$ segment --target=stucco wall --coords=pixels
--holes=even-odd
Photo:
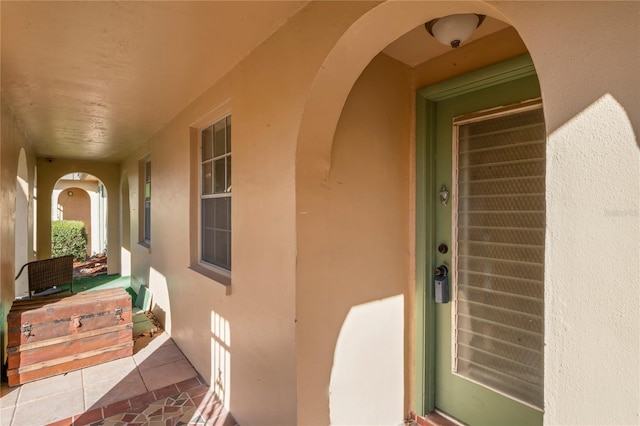
[[[398,309],[392,296],[405,295],[410,276],[410,176],[400,166],[408,166],[411,119],[373,123],[382,132],[371,142],[379,151],[365,152],[365,112],[374,112],[381,118],[394,106],[393,116],[405,117],[403,68],[378,58],[357,84],[361,72],[386,44],[427,19],[464,10],[488,13],[515,26],[532,56],[540,78],[549,136],[548,153],[545,392],[546,424],[598,422],[637,423],[640,385],[638,285],[640,173],[637,137],[640,104],[636,76],[640,74],[638,58],[622,40],[638,40],[637,3],[427,2],[397,2],[379,5],[359,2],[313,4],[303,9],[244,61],[178,115],[150,141],[154,180],[151,254],[132,259],[132,270],[148,262],[149,280],[158,312],[164,312],[168,330],[199,371],[212,382],[222,376],[230,409],[242,424],[327,424],[330,420],[329,389],[344,383],[330,376],[335,353],[353,354],[361,345],[341,353],[339,331],[351,308],[389,300],[389,310]],[[189,268],[190,260],[191,180],[190,128],[227,111],[233,114],[233,267],[231,291]],[[400,183],[393,206],[380,203],[379,193],[367,185],[368,181],[380,184]],[[410,409],[412,359],[394,360],[390,370],[406,371],[403,398]],[[380,244],[378,229],[386,219],[395,224],[387,247]],[[382,163],[385,154],[394,155],[385,175],[377,176],[371,168]],[[383,142],[391,132],[399,132],[398,151],[391,151]],[[607,295],[601,295],[603,270],[612,270]],[[337,400],[334,412],[350,416],[362,407],[355,405],[343,413]],[[593,31],[605,21],[618,29],[609,33]],[[456,63],[449,63],[450,72],[434,71],[441,79],[456,73]],[[134,183],[133,164],[140,156],[128,160],[127,174]],[[393,339],[393,328],[383,334],[382,339]],[[521,51],[522,44],[501,47]],[[367,89],[376,85],[380,99]],[[380,261],[390,255],[390,264]]]
[[[351,4],[319,3],[305,8],[226,76],[205,92],[149,141],[153,175],[151,254],[138,260],[133,249],[132,270],[136,275],[139,262],[149,262],[149,285],[154,296],[155,310],[163,319],[173,338],[201,374],[214,385],[218,379],[225,385],[221,396],[241,424],[297,424],[295,329],[296,325],[295,284],[296,259],[295,182],[295,156],[297,124],[305,99],[305,93],[331,44],[354,18],[373,5],[356,2]],[[230,295],[226,287],[189,268],[192,255],[187,248],[191,247],[190,222],[198,217],[190,208],[192,197],[197,197],[197,186],[191,189],[192,170],[191,128],[205,126],[229,111],[232,118],[233,191],[232,208],[233,239],[232,244],[233,266]],[[141,152],[128,159],[126,169],[131,182],[137,181],[133,166]],[[131,183],[131,193],[137,185]]]
[[[371,403],[366,403],[367,391],[349,381],[350,374],[330,366],[334,359],[326,355],[333,350],[336,341],[329,331],[318,335],[318,323],[344,320],[338,308],[323,311],[314,306],[330,296],[319,293],[342,275],[358,274],[360,264],[349,260],[360,259],[359,252],[370,255],[369,272],[372,276],[384,276],[396,267],[376,259],[369,244],[361,239],[344,254],[338,269],[334,256],[337,249],[330,243],[331,227],[341,224],[333,217],[327,201],[328,193],[338,191],[330,185],[334,164],[336,125],[344,126],[349,120],[344,115],[353,94],[352,86],[372,57],[397,37],[434,17],[462,11],[489,12],[482,3],[424,2],[394,2],[380,5],[363,16],[338,41],[320,69],[308,96],[303,115],[297,150],[296,202],[298,207],[297,232],[298,255],[297,272],[297,305],[299,322],[297,338],[298,368],[298,420],[300,424],[340,424],[340,420],[352,423],[377,424],[376,415],[394,410],[391,398],[375,414],[371,412]],[[450,77],[522,53],[524,49],[521,42],[511,35],[490,37],[492,42],[480,43],[480,50],[490,49],[483,54],[464,49],[421,67],[411,74],[416,87]],[[404,386],[405,410],[415,409],[417,402],[413,399],[415,366],[415,307],[413,255],[413,204],[409,205],[404,221],[410,235],[396,242],[406,244],[407,261],[405,274],[398,275],[411,290],[403,300],[407,313],[404,325],[405,358],[395,366],[406,371]],[[354,386],[354,393],[339,406],[351,406],[337,417],[333,389],[327,387],[327,375],[331,375],[331,384],[343,381]],[[358,218],[354,222],[365,224],[377,217],[377,211],[362,212],[352,209],[348,201],[342,199],[333,208]],[[395,192],[407,191],[409,197],[416,184],[411,173],[412,147],[407,161],[408,173],[403,178],[397,177]],[[366,327],[359,327],[362,346],[354,343],[346,354],[359,357],[366,346]],[[388,79],[371,88],[374,93],[383,93],[393,80]],[[359,298],[373,297],[377,288],[370,289],[365,286],[360,288]],[[414,121],[411,115],[406,134],[412,142]],[[351,157],[344,165],[356,170],[359,162]],[[383,339],[393,337],[393,331],[380,329]],[[393,378],[389,376],[386,384],[393,388]],[[345,322],[344,328],[350,332],[354,328]],[[383,288],[392,289],[392,280]],[[375,126],[376,119],[370,118],[371,125]],[[354,199],[361,194],[349,194]],[[362,371],[368,363],[362,362]]]
[[[15,205],[15,218],[14,235],[15,245],[14,260],[15,270],[19,271],[23,265],[34,258],[33,247],[33,203],[34,199],[33,194],[33,179],[29,177],[29,168],[27,162],[26,151],[21,148],[18,161],[17,178]],[[28,281],[27,274],[21,274],[15,282],[15,295],[16,297],[28,294]]]
[[[547,150],[547,218],[545,296],[545,424],[637,424],[640,419],[640,155],[638,132],[640,128],[640,57],[636,42],[625,43],[619,40],[640,40],[640,4],[636,2],[582,2],[578,5],[567,2],[533,4],[508,4],[498,6],[512,17],[531,53],[540,79],[548,135]],[[605,32],[593,31],[596,25],[611,26],[614,30]]]
[[[545,422],[549,424],[602,423],[637,423],[640,386],[638,339],[640,335],[638,284],[639,238],[638,204],[640,196],[637,134],[638,124],[638,54],[628,45],[618,40],[638,40],[638,3],[493,2],[488,10],[483,3],[430,3],[386,4],[375,8],[387,18],[378,20],[374,12],[363,18],[361,25],[354,25],[332,52],[335,62],[328,60],[321,72],[327,75],[316,79],[318,91],[309,93],[309,99],[325,96],[330,87],[340,87],[358,65],[378,36],[396,26],[414,27],[414,16],[455,13],[457,7],[484,12],[515,25],[530,51],[540,78],[549,135],[548,152],[546,299]],[[322,125],[331,126],[332,118],[318,124],[315,111],[309,117],[308,133],[303,127],[303,148],[312,154],[299,170],[303,175],[298,184],[312,178],[313,155],[323,156],[332,143],[318,130]],[[298,204],[313,205],[316,200],[305,194],[322,184],[322,167],[317,167],[317,181],[298,188]],[[613,259],[614,278],[607,286],[609,296],[602,296],[602,272],[609,259]],[[620,30],[604,34],[591,30],[604,20]],[[330,102],[320,100],[316,103],[327,111],[325,118],[332,114]],[[362,29],[370,26],[380,29],[375,35]],[[298,238],[300,266],[300,248],[306,246],[305,238]],[[614,419],[601,407],[610,407],[616,414]],[[348,64],[339,64],[347,53],[350,59]],[[413,15],[401,14],[399,8]]]
[[[404,332],[411,307],[409,294],[412,290],[410,273],[409,216],[410,132],[412,95],[408,67],[384,55],[379,55],[366,68],[349,95],[336,130],[326,196],[326,222],[307,237],[315,241],[320,250],[315,267],[322,284],[312,287],[302,287],[298,299],[299,317],[306,322],[305,350],[315,354],[314,382],[324,384],[316,389],[326,389],[326,382],[329,377],[329,407],[331,425],[394,424],[405,415],[405,364]]]
[[[131,239],[131,209],[129,179],[126,169],[124,170],[124,166],[121,166],[121,173],[122,171],[120,186],[120,234],[121,248],[120,246],[121,260],[121,268],[120,272],[122,276],[131,276],[131,251],[133,242]],[[133,288],[138,292],[138,286]]]
[[[28,193],[33,194],[33,173],[35,160],[26,139],[18,125],[16,118],[0,96],[1,111],[0,120],[0,202],[1,209],[0,220],[0,313],[1,325],[0,329],[2,346],[0,350],[0,359],[3,367],[6,354],[6,324],[5,320],[15,296],[15,290],[14,277],[16,272],[14,263],[15,251],[15,238],[20,238],[30,254],[33,249],[33,218],[28,218],[27,235],[15,235],[16,191],[16,178],[18,174],[18,166],[21,149],[24,149],[27,162],[27,179]],[[32,214],[32,197],[29,198],[27,209],[27,214]]]
[[[132,278],[132,284],[136,287],[140,285],[148,285],[149,281],[151,252],[155,242],[154,219],[156,211],[153,207],[155,203],[154,198],[155,194],[159,188],[155,187],[155,182],[152,182],[152,217],[151,246],[149,247],[140,243],[140,209],[143,205],[140,199],[140,161],[150,155],[151,141],[146,141],[138,147],[136,151],[121,164],[120,193],[122,210],[125,204],[129,207],[128,213],[120,212],[121,232],[122,238],[121,251],[126,263],[126,271]],[[155,179],[156,169],[153,157],[151,157],[153,178]],[[162,210],[161,205],[155,208]]]

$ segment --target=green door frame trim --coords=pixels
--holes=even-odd
[[[436,102],[448,99],[464,94],[536,74],[530,55],[526,54],[469,73],[416,90],[416,236],[416,321],[415,410],[416,414],[423,415],[432,412],[435,407],[435,325],[434,298],[431,288],[431,272],[435,267],[434,250],[429,248],[435,247],[435,222],[433,213],[437,201],[438,191],[435,182],[435,134]]]

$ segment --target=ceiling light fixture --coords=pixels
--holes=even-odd
[[[478,14],[456,14],[434,19],[424,24],[428,32],[442,44],[456,48],[471,36],[475,30],[482,24],[486,16]]]

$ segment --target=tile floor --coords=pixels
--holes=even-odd
[[[163,333],[145,342],[142,348],[137,340],[133,356],[10,388],[3,384],[0,396],[0,425],[7,426],[64,425],[180,425],[193,424],[231,426],[237,424],[167,334]]]

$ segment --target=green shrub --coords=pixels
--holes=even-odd
[[[87,255],[87,242],[88,240],[85,226],[82,221],[62,220],[52,222],[52,256],[57,257],[67,255],[73,255],[75,260],[85,260]]]

